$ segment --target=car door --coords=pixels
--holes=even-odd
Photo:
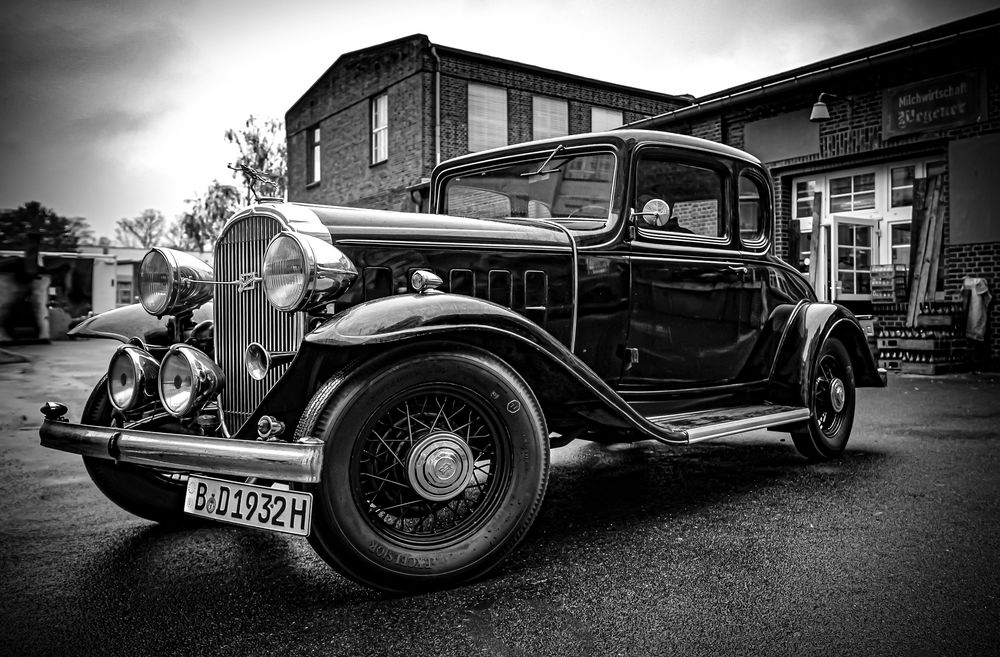
[[[754,309],[754,295],[760,293],[759,284],[755,284],[752,269],[739,253],[736,230],[729,218],[733,213],[731,165],[719,159],[652,145],[638,148],[632,166],[632,203],[638,215],[631,247],[631,284],[629,326],[625,368],[622,381],[623,390],[669,390],[723,386],[737,381],[754,343],[750,317]]]

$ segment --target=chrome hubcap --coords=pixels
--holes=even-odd
[[[474,462],[472,452],[468,444],[457,435],[447,432],[437,432],[429,435],[420,440],[409,453],[407,467],[407,471],[409,483],[415,492],[424,499],[432,501],[445,501],[454,498],[466,488],[472,478]]]
[[[838,413],[842,411],[845,405],[846,399],[846,390],[844,384],[840,378],[834,378],[830,383],[830,389],[829,393],[830,397],[830,403],[833,410]]]

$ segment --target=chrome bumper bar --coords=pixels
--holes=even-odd
[[[39,430],[42,446],[80,455],[178,471],[251,477],[280,481],[315,483],[319,481],[322,466],[323,443],[317,440],[293,443],[252,441],[137,430],[69,423],[43,407],[46,417]]]

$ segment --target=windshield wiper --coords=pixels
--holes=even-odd
[[[519,175],[524,176],[534,176],[560,172],[561,166],[546,170],[546,167],[558,153],[566,148],[560,143],[542,164],[537,171],[531,172],[526,172]]]

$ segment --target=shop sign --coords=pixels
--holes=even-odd
[[[883,92],[883,139],[920,132],[939,130],[980,122],[986,118],[985,86],[980,71],[968,71],[891,88]]]

